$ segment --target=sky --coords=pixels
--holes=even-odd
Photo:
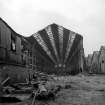
[[[66,28],[82,35],[83,36],[83,40],[85,55],[91,54],[94,50],[95,51],[99,50],[101,45],[105,46],[105,0],[0,0],[0,17],[5,21],[18,33],[24,36],[29,36],[44,28],[48,25],[54,23],[61,25]]]

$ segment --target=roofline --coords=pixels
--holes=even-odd
[[[0,16],[0,20],[10,29],[20,37],[24,37],[25,38],[24,36],[19,34],[10,27]]]
[[[72,30],[70,30],[67,28],[61,25],[57,24],[53,22],[54,23],[50,24],[36,32],[31,35],[31,36],[45,29],[50,26],[54,25],[63,27],[65,29],[74,33],[79,36],[83,39],[83,36],[80,34]]]

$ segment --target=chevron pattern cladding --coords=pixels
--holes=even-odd
[[[55,68],[58,67],[66,67],[70,61],[71,58],[72,60],[72,56],[74,56],[73,52],[74,53],[76,52],[83,46],[80,46],[80,44],[83,38],[82,36],[61,26],[56,24],[52,24],[50,25],[49,25],[43,29],[34,34],[33,35],[34,38],[38,46],[39,45],[40,47],[42,52],[40,53],[44,56],[45,55],[47,56],[46,59],[47,60],[53,64]]]

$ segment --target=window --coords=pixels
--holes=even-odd
[[[30,57],[32,57],[32,52],[29,52]]]
[[[13,35],[13,33],[11,33],[11,50],[15,52],[16,52],[16,36]]]
[[[1,43],[1,26],[0,28],[0,45]]]
[[[21,49],[22,53],[25,53],[27,50],[27,44],[22,38],[21,43]]]
[[[102,63],[104,63],[104,60],[102,60]]]

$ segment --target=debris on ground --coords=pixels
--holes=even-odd
[[[15,86],[12,86],[12,87],[8,85],[9,86],[3,86],[1,90],[2,90],[5,88],[12,88],[9,90],[13,90],[8,94],[3,92],[2,97],[6,97],[6,98],[2,99],[3,98],[0,98],[6,102],[2,103],[4,102],[0,103],[0,105],[104,105],[105,101],[104,99],[105,97],[105,77],[104,75],[88,76],[89,75],[81,76],[77,76],[79,75],[73,76],[51,76],[51,79],[49,75],[46,81],[42,80],[41,80],[41,76],[37,76],[40,77],[39,80],[37,77],[37,81],[33,79],[31,80],[31,84],[23,83],[12,84]],[[9,98],[11,99],[15,98],[14,100],[19,102],[11,102],[9,101],[11,100],[6,100],[7,97]],[[16,86],[18,86],[19,90],[17,88],[13,87]],[[30,90],[29,91],[29,92],[26,91]]]
[[[54,98],[56,95],[59,90],[60,92],[61,86],[55,85],[54,80],[51,76],[48,75],[43,73],[39,73],[37,72],[34,76],[33,74],[33,78],[28,81],[30,82],[24,83],[19,83],[11,84],[7,83],[7,85],[3,85],[10,79],[9,77],[4,80],[0,85],[0,100],[3,100],[1,101],[0,102],[0,103],[4,103],[7,102],[7,103],[11,102],[12,98],[14,101],[12,102],[20,102],[28,99],[33,98],[33,101],[37,100],[35,99],[40,100],[45,100],[54,99]],[[24,95],[24,98],[22,98],[23,96],[21,95]]]

